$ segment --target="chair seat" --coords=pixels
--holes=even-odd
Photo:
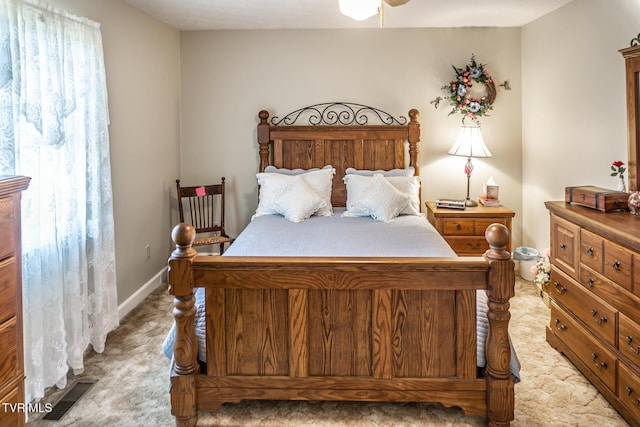
[[[218,236],[212,236],[206,237],[196,238],[191,246],[199,246],[219,244],[227,243],[232,244],[235,239],[230,237]]]

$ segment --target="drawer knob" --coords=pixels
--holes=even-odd
[[[597,363],[598,355],[594,352],[593,354],[592,352],[593,363],[594,361],[594,366],[599,370],[606,369],[607,367],[607,363],[603,361],[603,362]]]
[[[633,389],[627,385],[626,390],[628,394],[628,399],[636,406],[640,406],[640,400],[638,399],[633,398],[632,393],[633,395]]]
[[[457,224],[456,227],[457,230],[461,230],[461,224]]]
[[[589,247],[586,252],[588,256],[593,257],[594,255],[594,249],[593,247]]]
[[[603,316],[599,318],[597,316],[597,310],[598,309],[594,308],[592,310],[592,316],[594,320],[598,325],[602,325],[602,324],[607,322],[607,320],[608,320],[606,316]]]
[[[613,269],[617,271],[621,270],[620,269],[621,264],[619,264],[621,263],[617,260],[616,259],[612,265]]]
[[[636,354],[640,354],[640,345],[639,345],[635,348],[633,347],[632,342],[632,336],[627,336],[626,339],[629,350]]]
[[[595,280],[591,277],[587,280],[587,284],[591,289],[594,285]]]
[[[563,249],[567,248],[566,247],[566,244],[562,243],[561,245],[560,243],[560,248]]]
[[[554,281],[554,286],[556,290],[559,294],[562,294],[567,290],[566,287],[562,286],[558,281]]]
[[[559,319],[555,319],[555,326],[558,331],[563,332],[566,330],[566,326],[560,324],[560,320]]]

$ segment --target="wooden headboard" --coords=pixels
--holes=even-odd
[[[306,169],[331,165],[337,170],[333,180],[332,199],[332,206],[346,206],[346,191],[343,178],[348,167],[359,169],[384,170],[414,166],[415,175],[419,175],[418,157],[420,136],[419,113],[415,108],[408,112],[409,119],[403,116],[396,117],[376,108],[354,103],[333,102],[313,105],[296,110],[281,118],[275,116],[269,122],[269,111],[263,110],[259,111],[258,140],[260,151],[260,173],[268,165],[292,169],[299,168]],[[408,162],[405,157],[408,152]]]

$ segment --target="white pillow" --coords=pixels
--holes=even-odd
[[[409,202],[400,214],[421,216],[423,215],[420,211],[420,177],[416,176],[390,176],[385,178],[399,191],[409,196]],[[354,203],[364,196],[373,177],[360,175],[348,174],[343,179],[346,185],[347,195],[345,216],[367,216],[366,212],[360,211],[354,207]]]
[[[304,169],[295,169],[281,168],[277,168],[273,165],[269,165],[265,167],[264,173],[279,173],[289,175],[298,175],[303,174],[308,172],[320,170],[320,168]],[[327,168],[327,166],[324,167]]]
[[[276,212],[283,215],[288,220],[295,223],[301,222],[308,218],[321,208],[326,204],[310,187],[305,181],[305,175],[298,175],[294,180],[276,199],[273,204],[273,207]]]
[[[354,210],[365,212],[375,220],[379,221],[388,222],[399,215],[409,202],[409,196],[399,191],[381,174],[375,174],[372,178],[365,195],[354,203]]]
[[[347,175],[351,174],[365,176],[372,176],[377,173],[381,174],[386,177],[395,176],[414,176],[415,172],[414,167],[410,167],[403,169],[379,170],[361,170],[353,168],[347,168],[346,173]]]
[[[404,215],[411,215],[422,216],[420,209],[420,196],[421,180],[419,176],[390,176],[385,178],[399,191],[408,195],[410,199],[408,204],[401,213]]]
[[[300,175],[289,175],[277,173],[258,173],[256,176],[260,187],[259,192],[259,201],[257,209],[252,219],[260,216],[280,213],[272,206],[279,196],[300,176],[305,176],[305,182],[325,203],[315,214],[319,216],[328,216],[332,215],[331,195],[333,175],[335,174],[335,169],[331,167],[326,167],[319,170],[307,172]]]

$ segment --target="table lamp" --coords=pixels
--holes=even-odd
[[[477,202],[470,199],[470,179],[473,168],[471,158],[491,157],[492,155],[485,144],[479,127],[473,127],[463,126],[458,134],[454,146],[448,152],[449,155],[468,157],[464,170],[467,177],[467,190],[465,204],[467,206],[477,206]]]

